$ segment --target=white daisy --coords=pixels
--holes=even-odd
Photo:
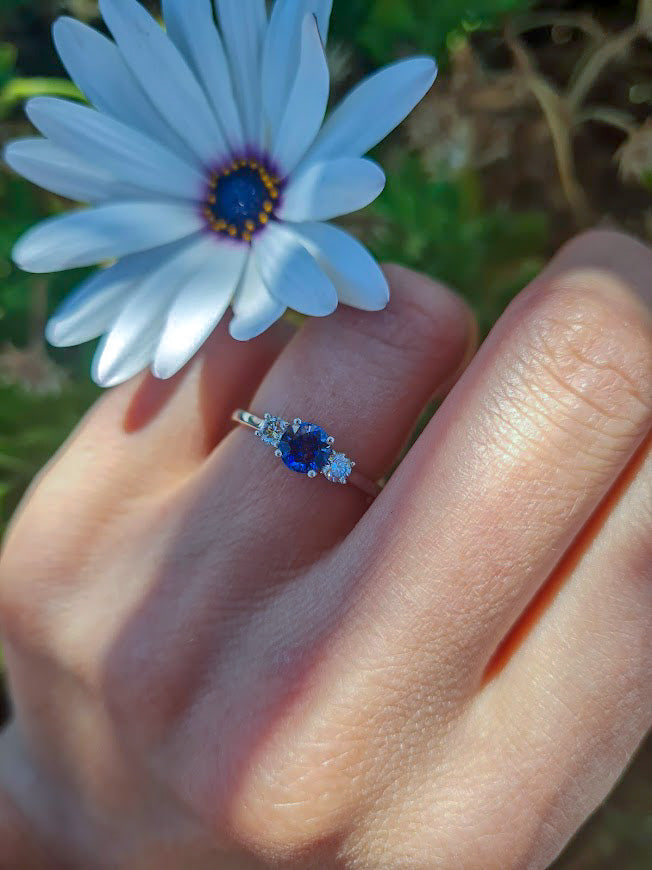
[[[329,74],[324,50],[333,0],[276,0],[268,20],[265,0],[216,0],[217,25],[211,0],[162,0],[167,33],[136,0],[99,0],[102,14],[115,42],[72,18],[60,18],[53,27],[55,45],[70,75],[93,107],[42,96],[27,102],[26,113],[42,136],[9,143],[4,158],[17,172],[46,189],[93,207],[47,220],[27,232],[14,247],[14,262],[27,271],[42,273],[114,261],[77,288],[47,325],[47,338],[55,346],[70,346],[104,335],[93,363],[93,378],[103,387],[118,384],[150,365],[156,377],[169,378],[186,365],[232,305],[231,336],[245,341],[263,332],[289,308],[313,317],[331,314],[339,302],[365,310],[381,310],[388,302],[387,280],[367,250],[351,236],[327,221],[370,204],[381,192],[386,178],[378,165],[362,156],[401,122],[433,84],[437,67],[431,58],[413,58],[386,67],[355,88],[323,123],[329,96]]]

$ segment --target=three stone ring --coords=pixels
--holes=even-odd
[[[240,409],[233,413],[233,421],[255,430],[256,435],[266,444],[274,448],[275,454],[292,471],[315,478],[320,474],[332,483],[353,485],[374,499],[380,493],[380,487],[354,470],[356,463],[344,454],[334,449],[335,439],[318,425],[296,418],[290,423],[268,412],[261,418],[249,412]]]

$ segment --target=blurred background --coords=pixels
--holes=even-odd
[[[485,334],[512,298],[561,244],[585,227],[607,222],[652,241],[652,0],[615,0],[603,3],[512,0],[336,0],[329,53],[335,98],[370,70],[409,53],[429,53],[440,59],[441,75],[432,92],[397,133],[378,149],[388,176],[387,190],[377,203],[346,222],[381,260],[397,260],[450,283],[471,301]],[[69,208],[69,203],[35,188],[0,166],[0,536],[31,479],[63,441],[98,394],[88,375],[93,346],[60,351],[45,347],[42,335],[47,316],[85,272],[38,276],[21,273],[11,263],[10,250],[17,236],[38,220]],[[62,12],[97,24],[97,0],[0,0],[0,143],[30,133],[21,106],[29,96],[44,94],[82,98],[68,81],[51,45],[50,24]],[[652,868],[652,744],[647,744],[611,797],[573,841],[554,867],[565,870],[619,866],[623,870]],[[6,697],[0,705],[0,720],[8,714]]]

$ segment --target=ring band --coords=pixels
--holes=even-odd
[[[374,499],[382,488],[353,469],[356,463],[343,454],[334,449],[334,438],[330,436],[320,427],[297,418],[291,423],[267,412],[262,418],[239,408],[232,416],[233,421],[253,430],[262,441],[275,448],[275,455],[281,459],[287,467],[296,472],[304,474],[311,478],[316,478],[320,473],[332,483],[352,485]]]

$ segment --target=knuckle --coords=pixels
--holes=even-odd
[[[582,233],[565,244],[556,256],[554,263],[559,269],[565,270],[582,267],[601,269],[610,274],[618,274],[631,276],[636,281],[650,272],[652,257],[649,247],[639,240],[620,231],[609,228],[595,228]]]
[[[195,656],[182,655],[173,656],[152,639],[145,643],[123,625],[103,658],[98,679],[98,688],[108,711],[117,726],[129,734],[136,742],[153,746],[161,743],[189,709],[198,678],[196,674],[204,672]],[[175,644],[170,638],[170,646]],[[140,626],[137,631],[142,633]]]
[[[387,308],[382,312],[376,312],[371,315],[353,310],[342,311],[341,324],[342,330],[351,334],[351,341],[347,343],[358,357],[363,356],[365,367],[372,369],[375,376],[401,382],[413,371],[431,367],[452,369],[461,362],[469,341],[471,314],[463,301],[445,289],[424,278],[408,292],[404,290],[395,292]]]
[[[521,351],[526,366],[534,376],[531,388],[543,401],[550,399],[568,415],[592,429],[599,429],[617,438],[621,435],[631,437],[633,428],[649,423],[652,406],[652,335],[648,311],[626,286],[598,271],[580,270],[554,279],[525,327],[526,335]]]
[[[44,635],[45,623],[44,602],[48,593],[49,577],[56,573],[56,564],[52,555],[39,546],[40,534],[34,539],[25,523],[20,522],[15,525],[9,533],[0,558],[0,624],[3,633],[15,643],[37,646]]]
[[[320,716],[314,729],[304,722],[297,731],[283,727],[277,728],[273,740],[262,749],[256,766],[244,777],[239,799],[231,812],[232,831],[238,840],[255,844],[259,857],[282,856],[286,862],[294,855],[313,852],[319,843],[339,839],[357,803],[353,782],[368,782],[365,747],[356,730],[349,727],[348,723],[329,721],[329,716]]]

